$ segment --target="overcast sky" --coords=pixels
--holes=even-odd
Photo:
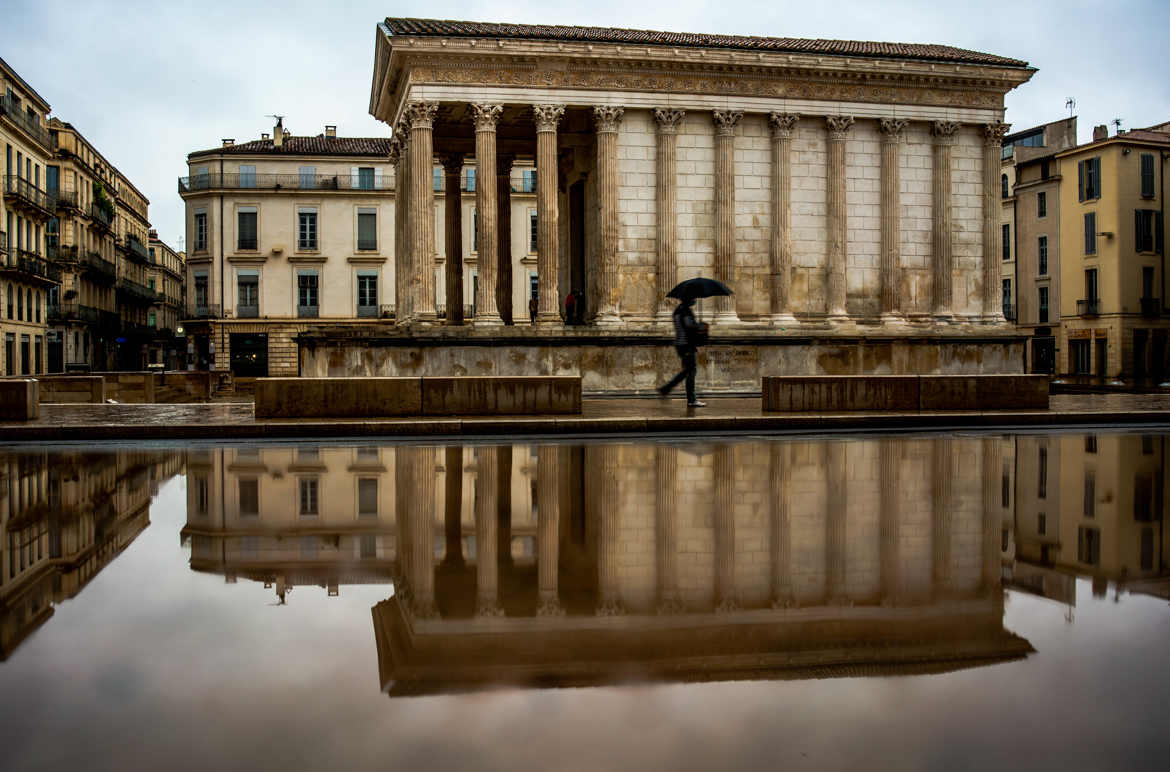
[[[281,113],[293,134],[318,134],[328,122],[347,136],[387,136],[390,132],[367,114],[376,24],[388,15],[508,22],[598,25],[674,31],[949,44],[1022,59],[1040,69],[1031,81],[1006,96],[1006,120],[1018,129],[1068,116],[1065,99],[1075,96],[1080,141],[1088,140],[1093,125],[1121,118],[1126,129],[1170,120],[1170,84],[1165,65],[1165,34],[1170,28],[1170,2],[1163,0],[1029,2],[990,0],[956,3],[921,0],[773,0],[766,2],[675,0],[660,5],[609,0],[565,3],[526,0],[398,2],[285,2],[269,4],[207,0],[198,3],[7,0],[0,55],[53,106],[53,114],[72,123],[150,199],[150,219],[166,242],[183,249],[183,204],[176,191],[176,178],[186,173],[186,153],[219,145],[220,138],[255,139],[273,126],[268,114]]]

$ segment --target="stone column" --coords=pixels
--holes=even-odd
[[[684,610],[678,593],[677,550],[677,524],[678,514],[676,481],[677,477],[678,451],[676,447],[662,445],[655,447],[655,514],[658,592],[658,614],[680,613]]]
[[[933,286],[933,315],[937,321],[953,321],[953,261],[952,240],[953,220],[951,202],[952,175],[951,166],[953,143],[960,124],[954,122],[936,121],[932,127],[934,139],[932,182],[932,202]]]
[[[983,319],[989,323],[1001,323],[1005,321],[1003,313],[1001,287],[1001,274],[1002,258],[1000,240],[1000,218],[1001,206],[999,191],[999,183],[1002,153],[1002,140],[1011,125],[1001,122],[984,124],[983,181],[983,194],[982,198],[984,274],[983,281]]]
[[[598,526],[598,578],[599,600],[596,612],[597,616],[611,616],[624,614],[620,599],[620,581],[618,571],[620,508],[618,484],[618,470],[620,466],[620,447],[611,443],[596,447],[600,472],[600,487],[595,493],[598,504],[597,522]]]
[[[560,448],[555,445],[542,445],[538,449],[537,475],[538,539],[538,616],[559,616],[565,614],[559,600],[558,580],[559,562],[559,458]]]
[[[462,508],[463,448],[459,444],[445,447],[445,494],[444,498],[445,506],[444,518],[445,548],[444,565],[460,568],[464,563],[462,552]]]
[[[739,602],[735,579],[736,549],[735,540],[735,471],[734,448],[729,445],[718,445],[715,450],[713,462],[714,482],[714,526],[716,597],[716,610],[721,613],[738,610]]]
[[[625,108],[613,106],[594,106],[597,141],[597,191],[599,222],[599,257],[598,261],[599,295],[595,320],[598,326],[615,326],[621,323],[619,311],[620,293],[618,278],[618,217],[617,212],[618,190],[617,157],[617,134]]]
[[[848,237],[846,190],[846,137],[855,120],[852,116],[827,116],[826,121],[828,132],[827,141],[827,311],[830,322],[848,322],[846,272]]]
[[[849,605],[845,584],[846,578],[846,541],[848,502],[847,497],[848,476],[847,471],[847,443],[842,441],[828,441],[826,445],[826,461],[825,465],[827,486],[826,519],[826,600],[829,605]]]
[[[514,324],[511,206],[511,175],[515,157],[511,154],[497,154],[497,224],[498,230],[497,267],[497,309],[505,325]]]
[[[665,297],[677,282],[677,129],[679,123],[685,115],[685,111],[673,109],[655,109],[653,113],[657,124],[656,195],[657,214],[656,218],[657,254],[656,279],[657,323],[671,324],[674,303]]]
[[[407,105],[406,116],[410,123],[410,191],[411,199],[409,232],[411,261],[417,276],[412,299],[414,316],[418,321],[431,322],[436,320],[434,255],[435,251],[433,179],[433,154],[432,139],[433,121],[438,105],[431,102],[412,102]]]
[[[888,606],[897,605],[900,596],[901,574],[899,560],[899,471],[902,442],[895,439],[880,440],[879,473],[880,482],[879,521],[880,547],[880,586],[882,604]]]
[[[478,292],[476,300],[476,316],[473,322],[474,326],[493,327],[504,324],[497,309],[496,292],[498,260],[496,187],[492,182],[496,176],[496,124],[502,111],[502,106],[497,104],[472,104],[476,130],[475,145],[476,149],[477,177],[476,194],[478,229],[477,237],[478,245],[477,269],[478,273]]]
[[[770,317],[773,325],[794,324],[796,320],[792,312],[791,299],[792,246],[791,211],[791,163],[792,141],[800,116],[796,114],[769,113],[771,134],[772,175],[770,261]]]
[[[395,169],[395,216],[394,225],[395,307],[396,323],[404,323],[410,320],[410,309],[408,288],[411,274],[410,258],[407,245],[406,235],[409,205],[408,140],[408,131],[404,121],[400,121],[394,131],[390,157]]]
[[[885,118],[878,121],[882,136],[880,177],[881,181],[881,252],[880,305],[881,319],[884,324],[894,323],[904,320],[901,305],[900,225],[900,182],[899,149],[902,133],[909,121]]]
[[[479,447],[477,451],[477,495],[475,515],[476,527],[476,616],[503,616],[504,612],[498,601],[497,528],[497,476],[497,447]]]
[[[932,592],[935,597],[945,596],[951,584],[952,495],[954,468],[953,440],[942,437],[932,440],[932,475],[931,496],[932,518]]]
[[[742,117],[742,111],[717,111],[713,112],[715,127],[715,231],[714,278],[735,289],[736,270],[735,249],[735,202],[734,147],[735,128]],[[715,323],[738,324],[734,295],[715,298]]]
[[[462,325],[464,321],[462,206],[462,171],[464,163],[464,155],[455,153],[449,153],[440,157],[444,170],[445,192],[445,243],[446,265],[446,324],[451,325]]]
[[[792,581],[791,546],[791,447],[788,443],[773,442],[770,447],[770,552],[772,571],[772,607],[777,608],[788,608],[797,605]]]
[[[983,523],[982,588],[984,593],[989,594],[999,590],[1001,583],[1001,572],[1002,556],[1000,536],[1003,527],[1001,494],[1002,474],[1002,442],[999,436],[982,438]]]
[[[537,250],[538,300],[537,323],[541,325],[557,325],[561,324],[559,283],[558,278],[559,250],[558,170],[557,127],[564,113],[564,105],[549,104],[533,106],[537,132]]]

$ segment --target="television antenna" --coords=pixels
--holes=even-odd
[[[282,122],[285,115],[269,114],[264,117],[268,117],[276,119],[278,122]]]
[[[1115,128],[1115,134],[1121,133],[1122,118],[1116,118],[1111,121]]]
[[[1069,111],[1070,118],[1074,116],[1075,107],[1076,107],[1076,99],[1070,96],[1066,99],[1065,106]]]

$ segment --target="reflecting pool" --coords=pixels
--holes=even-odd
[[[1170,578],[1164,524],[1167,435],[1066,433],[974,434],[560,444],[120,446],[107,452],[76,446],[0,449],[0,696],[0,732],[7,768],[459,766],[494,768],[716,767],[1017,768],[1163,768],[1166,747]]]

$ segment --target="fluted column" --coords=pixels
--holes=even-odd
[[[827,490],[826,515],[826,599],[830,605],[849,605],[846,589],[846,538],[848,505],[847,490],[848,479],[847,470],[847,443],[842,441],[831,441],[826,444],[826,468]]]
[[[736,555],[735,534],[735,472],[734,449],[731,445],[718,445],[714,454],[714,495],[715,505],[714,520],[715,530],[714,539],[715,549],[716,593],[717,611],[724,612],[738,610],[739,602],[735,578]]]
[[[435,497],[435,449],[428,447],[407,448],[402,446],[398,452],[405,452],[410,470],[410,514],[412,611],[416,618],[429,618],[437,616],[434,591],[434,553],[433,520]]]
[[[774,608],[786,608],[796,606],[796,601],[792,580],[791,541],[791,464],[792,452],[790,443],[773,442],[770,446],[770,556],[771,560],[772,604]]]
[[[677,550],[677,521],[678,517],[677,494],[677,474],[678,452],[676,447],[662,445],[655,447],[655,510],[658,601],[658,614],[680,613],[683,609],[678,589]]]
[[[945,595],[951,588],[951,554],[952,520],[954,463],[953,442],[950,438],[940,437],[932,441],[932,477],[931,492],[932,522],[932,592],[936,597]]]
[[[555,445],[543,445],[538,448],[537,477],[538,532],[538,599],[537,616],[558,616],[564,613],[559,600],[558,580],[559,576],[559,459],[560,447]]]
[[[774,112],[769,114],[772,166],[770,261],[770,315],[772,325],[795,324],[791,301],[792,245],[791,170],[792,141],[800,116],[796,114],[783,114]]]
[[[541,325],[557,325],[561,323],[558,272],[559,255],[558,166],[557,127],[564,113],[564,105],[555,104],[533,106],[537,132],[537,248],[538,302],[537,323]]]
[[[406,235],[409,207],[408,136],[409,132],[404,121],[400,121],[394,131],[390,152],[390,160],[394,164],[395,176],[394,264],[395,268],[395,314],[397,323],[409,322],[410,308],[408,287],[412,271]]]
[[[931,128],[934,140],[932,183],[932,202],[933,286],[933,315],[937,321],[953,321],[953,218],[951,202],[952,174],[951,170],[953,143],[960,124],[954,122],[936,121]]]
[[[414,316],[418,321],[432,322],[436,319],[434,258],[435,250],[433,177],[433,121],[438,105],[430,102],[413,102],[407,105],[406,115],[410,125],[410,191],[411,199],[409,233],[412,262],[417,277],[412,286]]]
[[[462,507],[463,449],[461,445],[452,445],[445,448],[444,469],[445,473],[444,520],[445,548],[444,565],[461,567],[464,562],[462,551]]]
[[[504,616],[498,601],[497,527],[497,495],[498,475],[496,447],[479,447],[477,451],[477,495],[475,515],[476,531],[476,616]]]
[[[497,222],[498,234],[497,263],[497,309],[505,325],[512,325],[514,321],[511,204],[511,177],[515,156],[511,154],[498,154],[497,159]]]
[[[715,126],[715,278],[734,289],[736,276],[735,243],[735,199],[734,146],[735,128],[742,117],[742,111],[716,111],[712,112]],[[715,302],[715,322],[735,324],[739,321],[735,305],[735,295],[716,297]]]
[[[624,614],[620,599],[620,583],[618,571],[619,530],[620,526],[620,508],[618,484],[618,471],[620,464],[620,446],[607,444],[596,447],[601,479],[599,488],[595,493],[598,504],[598,578],[599,600],[596,612],[597,616],[610,616]]]
[[[477,264],[478,278],[478,291],[476,301],[476,314],[473,324],[477,326],[493,327],[503,325],[497,306],[496,294],[498,259],[496,185],[492,184],[496,176],[496,125],[503,108],[497,104],[472,104],[475,126],[475,138],[477,173],[476,195],[478,230],[477,236],[478,248]]]
[[[880,485],[879,520],[880,544],[880,577],[881,599],[883,605],[894,605],[899,601],[901,580],[901,567],[899,561],[899,543],[900,539],[899,524],[899,471],[902,441],[895,439],[884,439],[880,441],[879,472]]]
[[[848,237],[848,227],[846,193],[846,137],[855,119],[851,116],[827,116],[826,123],[828,132],[827,140],[827,311],[830,321],[842,322],[848,320],[846,272]]]
[[[595,320],[598,326],[614,326],[622,323],[619,312],[620,298],[620,288],[618,280],[618,213],[617,134],[624,111],[623,107],[609,106],[594,106],[597,141],[597,190],[599,222],[599,295]]]
[[[984,124],[983,173],[983,194],[982,198],[984,274],[983,287],[983,317],[985,322],[992,323],[1004,322],[1001,288],[1001,274],[1002,258],[999,234],[1001,206],[999,192],[999,183],[1003,137],[1011,125],[1001,122]]]
[[[657,321],[664,324],[671,323],[674,304],[665,296],[677,282],[677,126],[685,115],[685,111],[673,109],[655,109],[653,113],[657,124],[656,195],[656,220],[657,252],[656,281]]]
[[[1002,556],[1001,552],[1002,506],[1002,442],[999,436],[982,438],[982,493],[983,497],[982,544],[982,589],[984,593],[991,593],[999,589],[1001,582],[1001,570]]]
[[[448,153],[441,157],[445,179],[445,207],[446,301],[446,324],[451,325],[462,325],[464,321],[462,209],[462,199],[461,182],[464,157],[461,153]]]
[[[903,120],[884,118],[878,122],[882,137],[881,146],[881,226],[880,312],[883,323],[897,322],[904,319],[901,304],[901,274],[900,243],[901,239],[899,147],[903,131],[909,122]]]

